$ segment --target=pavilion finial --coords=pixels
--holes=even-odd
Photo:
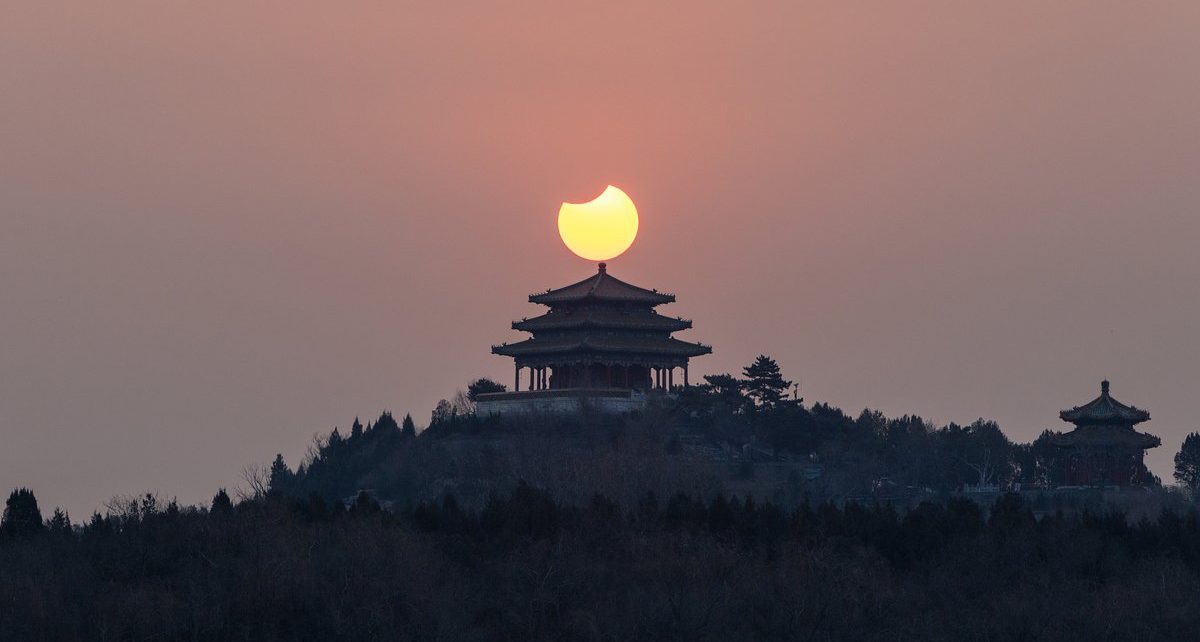
[[[1102,395],[1108,396],[1110,387],[1110,382],[1106,379],[1101,382],[1101,385]]]
[[[604,262],[600,262],[598,268],[599,273],[606,273],[606,263]]]

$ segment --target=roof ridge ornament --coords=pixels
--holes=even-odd
[[[1110,388],[1110,382],[1106,379],[1101,382],[1101,394],[1108,397]]]

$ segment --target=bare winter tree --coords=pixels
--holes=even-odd
[[[242,478],[245,486],[238,485],[233,491],[240,501],[257,500],[265,497],[270,487],[270,476],[269,469],[263,464],[252,464],[242,469]]]
[[[982,461],[978,463],[974,463],[963,458],[959,457],[959,460],[977,473],[979,477],[978,484],[980,487],[988,485],[995,474],[996,470],[991,461],[991,453],[990,449],[984,449]]]

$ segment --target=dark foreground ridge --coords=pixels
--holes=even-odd
[[[582,506],[563,505],[547,492],[520,484],[476,511],[462,509],[453,496],[389,514],[364,493],[348,508],[319,499],[289,500],[276,493],[233,506],[222,493],[209,508],[182,508],[146,497],[74,531],[59,529],[7,534],[0,545],[0,630],[4,639],[55,640],[793,640],[1017,640],[1190,639],[1200,621],[1200,524],[1194,511],[1182,516],[1169,511],[1132,525],[1120,514],[1049,515],[1038,520],[1018,495],[1005,495],[987,510],[967,498],[923,504],[902,515],[888,505],[823,504],[786,511],[774,504],[739,499],[647,496],[627,507],[598,495]]]

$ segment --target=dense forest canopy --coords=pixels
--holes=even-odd
[[[220,491],[209,507],[180,507],[149,496],[127,499],[77,529],[5,529],[0,539],[0,631],[6,639],[319,640],[600,640],[623,639],[689,640],[1008,640],[1187,639],[1200,623],[1200,524],[1196,511],[1170,511],[1133,523],[1117,512],[1036,515],[1018,494],[1005,495],[988,507],[967,499],[922,503],[904,514],[885,504],[804,504],[793,510],[747,498],[646,495],[629,506],[599,495],[580,505],[564,504],[550,492],[520,483],[476,510],[461,507],[453,495],[389,513],[364,492],[347,506],[315,495],[293,500],[276,493],[235,503]]]

